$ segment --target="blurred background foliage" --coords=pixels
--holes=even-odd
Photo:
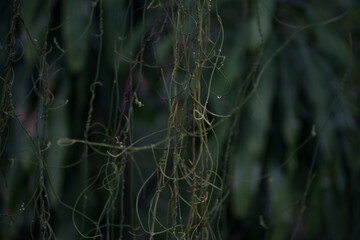
[[[141,1],[110,0],[102,1],[77,0],[29,1],[0,1],[1,130],[0,239],[80,239],[96,235],[100,239],[221,239],[360,239],[360,134],[359,124],[360,62],[360,5],[359,1],[265,0]],[[202,102],[210,111],[227,118],[208,117],[214,121],[208,133],[208,146],[217,166],[213,182],[221,189],[209,203],[209,225],[214,233],[181,236],[175,232],[181,229],[166,218],[186,208],[186,202],[177,203],[170,188],[158,195],[157,180],[149,177],[158,166],[155,159],[160,159],[169,125],[168,89],[176,85],[171,74],[176,54],[187,56],[198,46],[194,25],[198,24],[193,7],[207,5],[212,9],[205,15],[213,43],[215,59],[220,59],[218,65],[210,60],[203,63],[216,65],[213,77],[204,64],[200,84]],[[145,220],[154,212],[152,195],[158,197],[156,228],[169,230],[155,236],[145,232],[139,218]],[[116,158],[110,156],[108,146],[123,146],[146,147]],[[184,103],[179,122],[190,122],[193,105]],[[185,82],[195,63],[190,56],[189,69],[177,72],[179,81]],[[176,29],[176,17],[183,17],[184,29]],[[177,33],[190,38],[178,45]],[[218,40],[224,28],[224,43],[222,48]],[[193,101],[192,97],[182,95],[182,101]],[[184,213],[184,221],[177,224],[186,226],[188,216]],[[170,100],[176,101],[179,95],[171,95]],[[179,134],[191,134],[181,128]],[[168,226],[161,226],[160,222],[167,222]]]

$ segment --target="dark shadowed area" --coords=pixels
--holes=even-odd
[[[0,6],[0,239],[124,239],[231,239],[307,240],[312,239],[360,239],[360,2],[353,0],[324,1],[306,0],[72,0],[3,0]]]

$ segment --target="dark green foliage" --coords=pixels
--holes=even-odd
[[[360,199],[359,58],[360,40],[359,3],[355,1],[280,1],[192,0],[146,1],[97,0],[31,1],[10,0],[0,2],[0,93],[0,239],[332,239],[358,239],[360,235]]]

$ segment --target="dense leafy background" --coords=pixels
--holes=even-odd
[[[108,144],[128,144],[167,127],[169,115],[166,92],[159,66],[163,66],[167,87],[172,88],[170,77],[177,31],[172,22],[171,9],[183,8],[191,14],[193,1],[133,1],[107,0],[102,2],[83,0],[45,1],[0,1],[1,122],[0,239],[28,239],[32,238],[82,239],[75,227],[74,221],[82,234],[93,236],[93,225],[85,217],[102,220],[97,226],[105,226],[100,232],[109,239],[146,239],[150,238],[140,228],[135,209],[136,198],[142,185],[156,167],[152,150],[135,152],[113,163],[121,169],[114,178],[106,150],[78,143],[66,147],[56,144],[62,138],[76,139]],[[216,135],[210,131],[208,143],[214,154],[218,165],[217,174],[222,181],[220,235],[225,239],[358,239],[360,235],[360,162],[359,98],[360,88],[359,62],[360,40],[359,1],[324,1],[278,0],[267,1],[211,0],[210,35],[214,42],[222,30],[216,15],[216,4],[221,18],[225,36],[220,58],[225,64],[215,73],[211,89],[207,89],[210,71],[204,70],[201,83],[204,96],[210,90],[208,109],[213,112],[230,118],[214,118]],[[156,189],[156,180],[148,184],[141,196],[139,208],[140,217],[144,219],[148,216],[150,196]],[[159,220],[165,219],[170,193],[166,192],[159,200]],[[148,146],[162,140],[166,136],[164,131],[145,139],[135,146]],[[188,17],[188,29],[182,29],[184,36],[194,37],[192,25],[196,20]],[[184,55],[195,43],[187,40],[184,44]],[[155,158],[161,156],[161,148],[154,152]],[[210,222],[216,231],[216,219]],[[188,121],[186,111],[183,122]],[[160,234],[157,239],[167,239]],[[98,175],[99,179],[89,186]]]

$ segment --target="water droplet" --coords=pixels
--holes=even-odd
[[[218,94],[217,99],[221,99],[222,97],[223,96],[219,95]]]
[[[44,197],[47,198],[47,194],[45,194]]]
[[[84,195],[84,198],[87,199],[88,198],[87,195]]]

